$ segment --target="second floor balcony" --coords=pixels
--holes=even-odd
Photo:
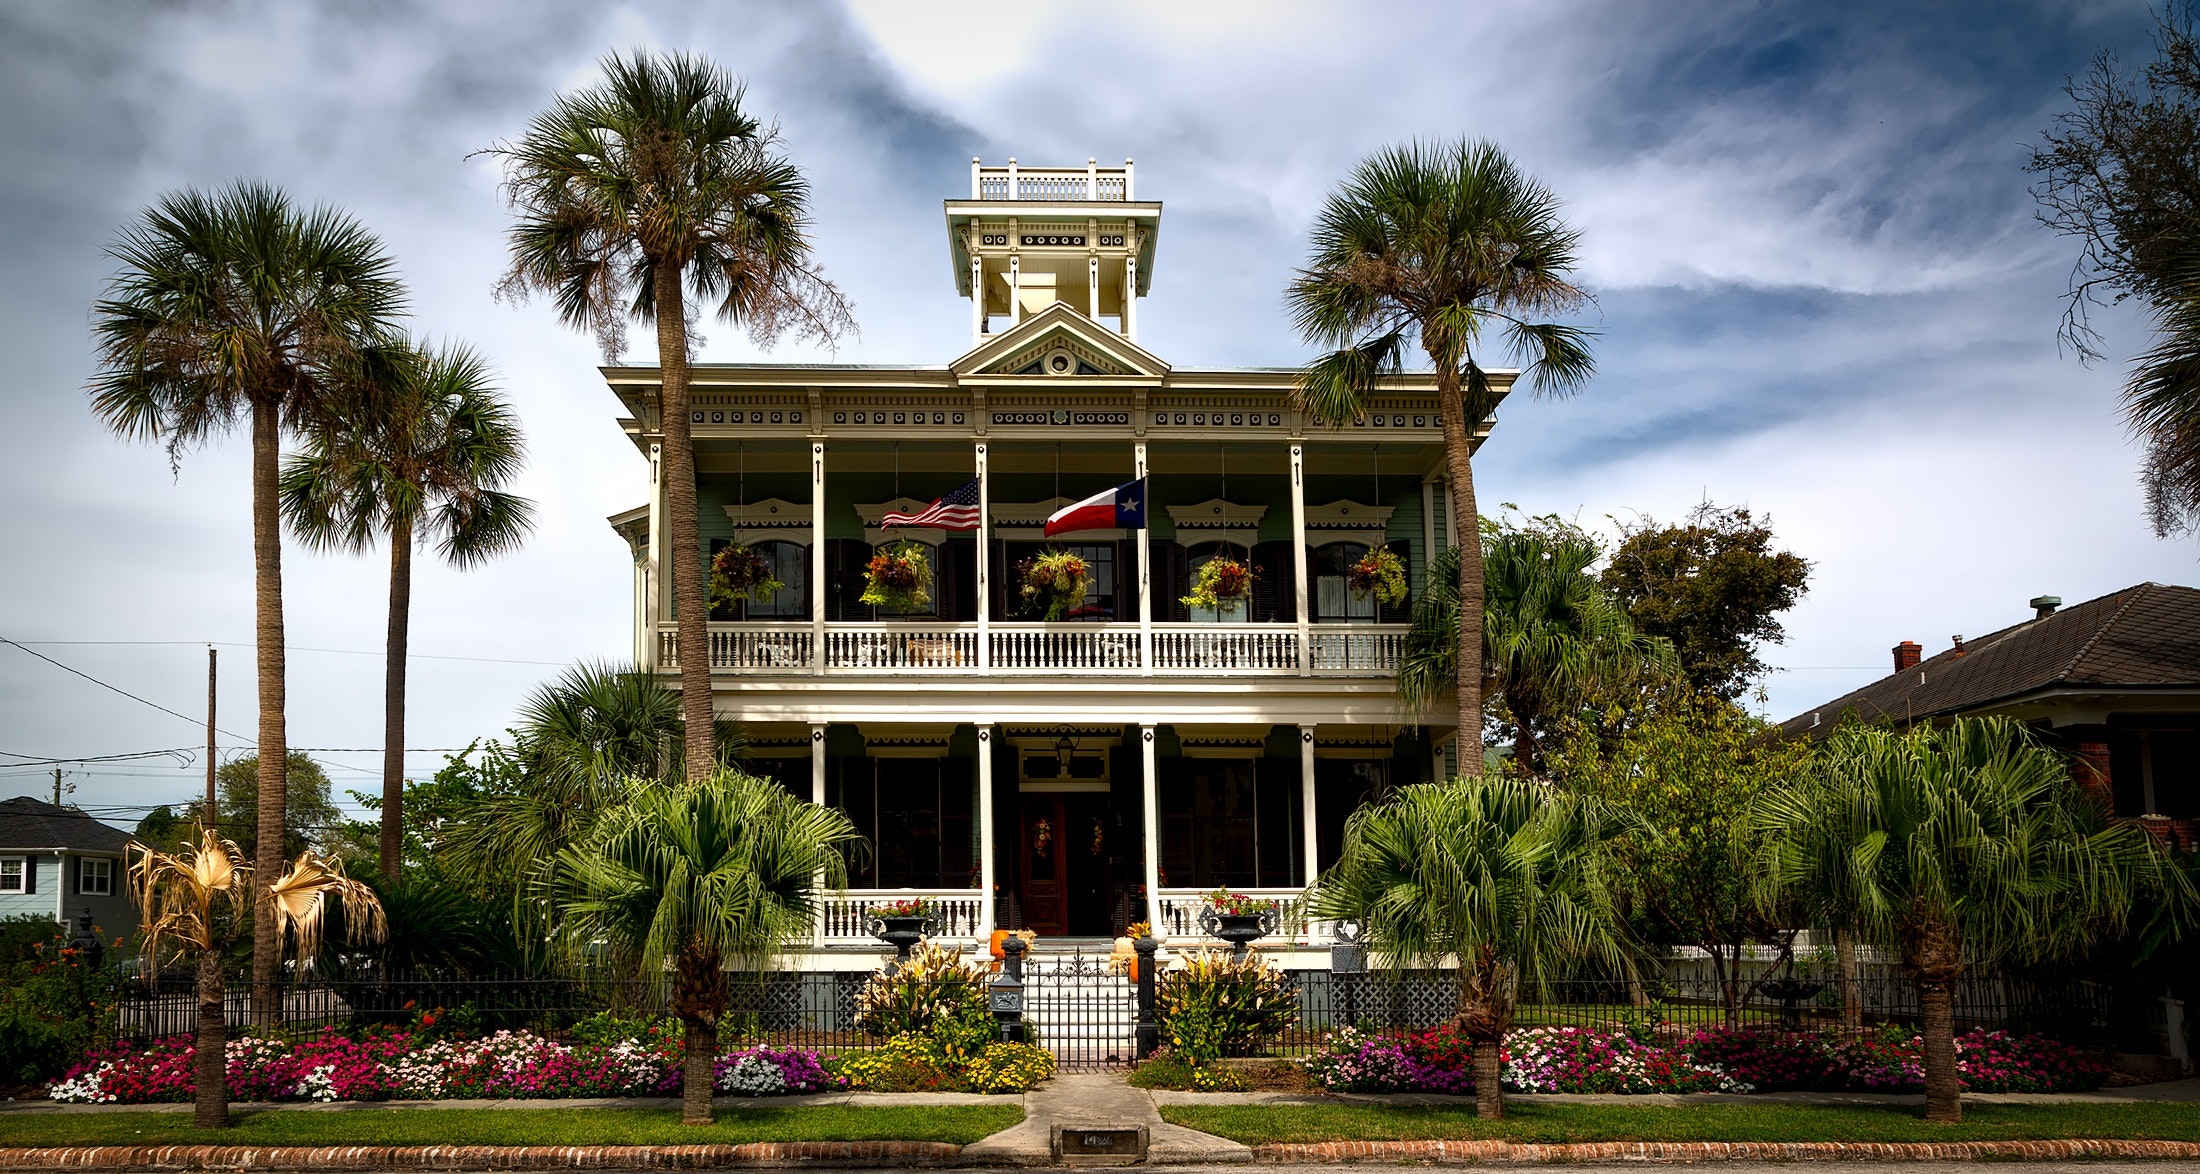
[[[1064,674],[1109,677],[1173,676],[1188,677],[1294,676],[1384,678],[1394,676],[1410,626],[1403,624],[1357,623],[1287,624],[942,622],[712,622],[708,625],[712,673],[764,677],[912,675],[1030,677]],[[682,656],[676,623],[658,625],[657,665],[664,671],[677,670]]]

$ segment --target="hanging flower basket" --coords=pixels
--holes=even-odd
[[[742,602],[761,602],[769,599],[786,585],[771,575],[772,567],[762,554],[752,547],[736,543],[723,547],[711,559],[710,596],[714,604],[729,607]]]
[[[1090,577],[1090,566],[1078,555],[1069,551],[1050,550],[1021,561],[1018,567],[1021,583],[1020,595],[1027,608],[1033,610],[1043,609],[1046,621],[1062,620],[1069,610],[1082,604]]]
[[[1347,576],[1348,587],[1355,599],[1364,600],[1371,596],[1382,606],[1395,606],[1404,602],[1407,596],[1407,587],[1403,562],[1396,553],[1385,547],[1377,547],[1370,550],[1349,568]]]
[[[1191,593],[1179,599],[1182,604],[1195,609],[1211,609],[1221,616],[1231,615],[1245,602],[1259,574],[1247,565],[1227,557],[1218,557],[1204,564],[1194,579]]]
[[[863,604],[906,613],[929,608],[931,576],[923,549],[919,544],[906,540],[875,554],[866,568],[866,588],[858,600]]]

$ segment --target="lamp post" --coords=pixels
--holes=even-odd
[[[1023,1035],[1024,998],[1023,958],[1027,944],[1019,937],[1011,935],[1002,942],[1003,968],[988,981],[988,1005],[1000,1026],[1001,1039],[1013,1042]]]

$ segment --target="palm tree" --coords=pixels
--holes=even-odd
[[[1458,1029],[1472,1044],[1479,1116],[1503,1117],[1499,1050],[1523,987],[1540,988],[1567,963],[1585,958],[1619,966],[1623,934],[1613,910],[1605,863],[1615,823],[1596,800],[1508,776],[1474,777],[1403,787],[1388,801],[1361,809],[1348,820],[1340,858],[1318,881],[1309,900],[1312,917],[1358,919],[1366,925],[1372,956],[1393,973],[1456,964],[1459,984]]]
[[[531,502],[499,488],[515,476],[524,458],[520,431],[511,409],[497,393],[486,362],[463,346],[426,351],[398,342],[378,350],[371,378],[307,435],[305,449],[284,463],[281,511],[294,532],[311,547],[361,552],[383,537],[391,544],[386,656],[385,723],[379,866],[384,877],[396,880],[401,866],[407,655],[414,544],[430,542],[446,561],[464,570],[517,547],[531,527]]]
[[[205,1129],[227,1126],[225,995],[222,968],[224,950],[257,902],[269,913],[254,920],[273,928],[278,946],[294,938],[300,958],[317,954],[330,897],[343,905],[342,927],[353,941],[373,941],[383,934],[382,912],[371,888],[345,876],[341,863],[309,850],[299,856],[275,882],[256,888],[236,844],[204,829],[200,843],[171,854],[134,841],[127,846],[129,884],[141,917],[141,961],[150,973],[159,967],[166,944],[175,958],[195,961],[197,1004],[194,1067],[194,1125]]]
[[[603,59],[604,84],[559,96],[518,142],[491,148],[506,166],[506,192],[517,219],[509,235],[512,265],[503,288],[516,295],[535,289],[550,293],[567,324],[593,329],[608,361],[618,361],[628,319],[655,324],[661,377],[660,413],[666,498],[684,713],[691,730],[712,729],[705,566],[701,550],[690,424],[688,294],[716,302],[719,318],[742,325],[760,346],[789,333],[830,343],[854,326],[847,301],[810,261],[807,182],[778,149],[778,134],[741,109],[742,87],[728,72],[699,55],[637,53]],[[692,737],[686,742],[686,777],[707,778],[717,767],[708,737]]]
[[[1493,332],[1505,350],[1526,359],[1530,387],[1557,395],[1577,389],[1593,372],[1587,331],[1537,318],[1578,309],[1590,299],[1572,280],[1578,234],[1560,219],[1558,199],[1492,143],[1461,140],[1387,148],[1364,160],[1318,213],[1312,232],[1312,255],[1286,292],[1301,336],[1330,351],[1301,372],[1294,396],[1305,411],[1338,426],[1361,415],[1369,393],[1403,369],[1407,345],[1417,339],[1434,366],[1453,515],[1461,535],[1475,533],[1478,517],[1471,459],[1477,430],[1494,409],[1499,396],[1475,349]],[[1463,750],[1476,746],[1482,722],[1482,644],[1471,629],[1483,613],[1483,573],[1479,549],[1469,549],[1456,565],[1460,656],[1457,660],[1458,739]],[[1479,754],[1461,754],[1463,772],[1480,773]]]
[[[165,196],[124,229],[109,253],[121,266],[93,310],[99,368],[89,385],[95,414],[124,437],[164,440],[173,466],[183,453],[249,418],[252,452],[252,503],[259,722],[256,867],[267,876],[281,867],[286,795],[285,656],[278,493],[279,432],[317,422],[356,373],[363,350],[388,333],[403,310],[403,290],[379,241],[348,215],[323,205],[302,211],[277,187],[245,181],[211,194],[189,189]],[[254,929],[254,1002],[272,999],[279,946],[272,923],[260,918]]]
[[[1960,1087],[1953,1033],[1953,985],[1967,969],[2065,956],[2123,924],[2134,898],[2147,886],[2166,885],[2172,909],[2189,909],[2192,893],[2149,836],[2131,823],[2113,822],[2101,805],[2078,790],[2068,762],[2010,718],[1961,718],[1946,727],[1845,726],[1828,738],[1816,776],[1802,785],[1768,793],[1743,828],[1757,850],[1764,899],[1840,911],[1860,941],[1897,956],[1916,987],[1924,1045],[1927,1120],[1961,1121]]]
[[[724,770],[705,781],[670,785],[633,779],[622,802],[604,812],[581,839],[559,853],[544,879],[543,894],[558,913],[557,942],[577,962],[609,961],[627,973],[672,974],[668,1003],[683,1025],[683,1123],[709,1125],[719,1016],[725,1005],[727,964],[754,969],[787,942],[810,932],[821,887],[845,888],[847,855],[862,849],[864,840],[841,810],[802,802],[772,781]]]
[[[1532,774],[1542,767],[1542,741],[1551,725],[1598,689],[1649,678],[1672,677],[1679,669],[1670,641],[1638,633],[1623,607],[1604,589],[1591,568],[1602,553],[1592,536],[1562,524],[1514,528],[1485,527],[1482,542],[1485,588],[1480,666],[1483,692],[1500,694],[1514,725],[1514,764]],[[1460,623],[1456,573],[1461,554],[1456,548],[1443,551],[1430,564],[1428,589],[1415,601],[1412,627],[1397,671],[1401,700],[1414,711],[1423,710],[1457,681],[1457,642],[1468,629]],[[1461,730],[1462,760],[1478,748],[1478,730]]]

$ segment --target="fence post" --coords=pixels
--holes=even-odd
[[[1148,1058],[1158,1046],[1158,1025],[1155,1015],[1155,1001],[1158,940],[1149,934],[1138,939],[1132,944],[1137,956],[1138,975],[1137,988],[1137,1020],[1135,1036],[1135,1057],[1140,1060]]]
[[[1024,995],[1023,956],[1027,945],[1021,938],[1012,934],[1002,941],[1003,967],[987,984],[989,1006],[999,1024],[1002,1040],[1015,1042],[1023,1035]]]

